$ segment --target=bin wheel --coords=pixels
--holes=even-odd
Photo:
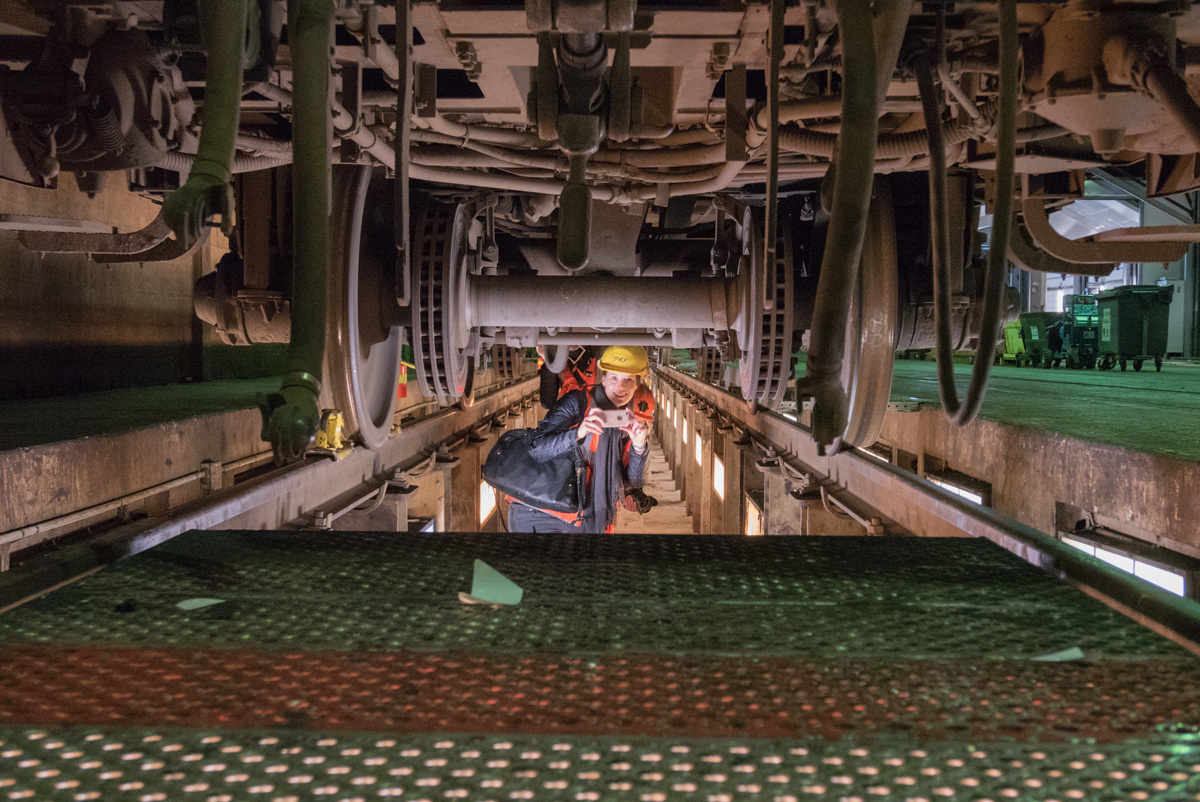
[[[1124,357],[1119,360],[1119,364],[1121,371],[1126,371],[1127,367],[1127,361]]]
[[[1053,360],[1053,366],[1056,367],[1056,368],[1060,366],[1062,362],[1062,358],[1057,358]]]
[[[1069,369],[1078,369],[1081,367],[1081,363],[1071,354],[1068,354],[1065,359],[1066,365]]]
[[[1093,356],[1087,359],[1084,364],[1084,368],[1089,370],[1095,368],[1097,364],[1097,359]]]
[[[1143,365],[1143,359],[1133,359],[1133,366],[1135,371],[1140,371]]]
[[[1161,372],[1163,361],[1163,357],[1157,356],[1154,359],[1156,371]]]
[[[1110,355],[1102,356],[1098,366],[1101,371],[1111,370],[1116,364],[1115,358]]]

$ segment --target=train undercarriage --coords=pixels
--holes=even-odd
[[[231,345],[290,342],[287,371],[264,411],[264,433],[281,461],[302,456],[325,409],[341,410],[347,436],[374,450],[391,437],[403,347],[411,345],[421,393],[443,406],[471,404],[473,372],[485,363],[513,366],[525,348],[539,347],[553,369],[576,343],[694,349],[702,379],[736,385],[751,408],[776,408],[787,395],[813,401],[813,434],[823,452],[875,442],[889,398],[893,353],[912,348],[977,349],[976,370],[963,398],[943,372],[943,406],[962,424],[977,414],[1000,327],[1017,313],[1008,264],[1027,270],[1102,276],[1120,262],[1171,261],[1199,237],[1195,226],[1120,230],[1095,241],[1064,240],[1047,222],[1047,212],[1083,196],[1086,170],[1118,167],[1145,184],[1147,195],[1166,195],[1200,187],[1200,11],[1189,2],[858,2],[579,0],[378,2],[359,0],[96,2],[2,2],[3,178],[52,191],[64,171],[84,190],[115,180],[162,202],[159,218],[139,232],[65,233],[28,226],[21,239],[34,252],[88,252],[99,261],[153,261],[180,257],[219,227],[230,236],[231,252],[196,285],[196,314]],[[794,353],[808,351],[804,377],[797,379]],[[981,213],[992,219],[987,248],[979,231]]]

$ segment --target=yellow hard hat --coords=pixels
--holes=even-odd
[[[644,348],[639,346],[609,346],[603,353],[598,365],[601,370],[634,375],[640,375],[646,372],[648,364],[647,354]]]

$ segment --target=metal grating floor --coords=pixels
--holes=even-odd
[[[850,799],[1200,799],[1200,662],[1185,651],[985,541],[869,538],[609,537],[194,532],[0,616],[0,799],[548,799],[729,800]],[[526,599],[514,609],[460,604],[478,557],[523,585]],[[1075,647],[1084,659],[1048,663],[1031,658]],[[223,599],[221,604],[186,612],[175,605],[198,596]]]

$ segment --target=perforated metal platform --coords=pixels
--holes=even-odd
[[[1200,799],[1200,663],[1184,650],[984,541],[862,538],[606,537],[194,532],[0,616],[0,798],[59,799],[757,799]],[[512,609],[459,603],[479,557],[524,587],[524,601]],[[1044,663],[1033,658],[1076,648],[1083,660]],[[202,596],[223,602],[188,612],[176,604]]]

